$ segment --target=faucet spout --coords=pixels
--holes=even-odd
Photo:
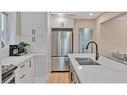
[[[87,44],[86,49],[88,49],[89,45],[89,44],[94,43],[96,47],[96,55],[95,59],[98,60],[99,56],[98,50],[98,46],[96,42],[92,41],[91,41]]]

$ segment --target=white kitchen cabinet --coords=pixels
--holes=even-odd
[[[45,35],[47,32],[47,13],[45,12],[24,12],[22,13],[21,14],[21,35]]]
[[[71,62],[69,60],[69,65],[70,69],[69,74],[70,83],[80,83],[80,82],[73,67]]]
[[[29,59],[31,60],[28,60],[20,64],[17,68],[15,72],[15,83],[33,83],[34,81],[34,59]]]
[[[48,46],[47,40],[47,36],[21,36],[21,41],[24,41],[30,44],[30,50],[33,52],[47,52],[47,44]]]
[[[46,81],[48,73],[48,69],[47,65],[48,67],[47,60],[47,54],[43,55],[36,55],[35,58],[34,63],[35,61],[35,83],[44,83]]]
[[[73,28],[74,24],[73,26],[73,19],[71,18],[57,17],[51,17],[50,22],[51,26],[49,27],[54,28]]]
[[[21,41],[23,41],[29,43],[31,45],[30,49],[31,47],[31,52],[47,52],[47,47],[48,41],[47,36],[48,38],[48,27],[47,22],[48,24],[47,20],[48,22],[47,18],[48,20],[47,16],[47,12],[24,12],[22,13],[21,14]]]
[[[34,81],[34,58],[33,58],[29,61],[28,62],[27,67],[28,65],[27,76],[27,83],[33,83]]]

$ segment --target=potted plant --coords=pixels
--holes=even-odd
[[[25,42],[20,42],[18,46],[19,48],[19,53],[25,53],[26,55],[27,51],[27,47],[31,45]]]

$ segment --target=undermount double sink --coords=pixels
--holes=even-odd
[[[81,65],[100,65],[100,64],[90,58],[75,58],[77,62]]]

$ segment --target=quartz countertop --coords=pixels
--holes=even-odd
[[[90,58],[94,60],[95,60],[95,54],[70,54],[68,55],[72,65],[76,73],[78,78],[81,83],[127,83],[127,65],[123,64],[120,63],[112,60],[103,56],[100,56],[98,61],[97,62],[102,65],[79,65],[79,64],[75,59],[75,57],[80,58]]]
[[[10,56],[1,60],[1,65],[4,65],[7,64],[5,65],[10,64],[18,65],[24,62],[29,59],[30,59],[35,55],[31,54],[25,54],[27,55],[17,56]]]
[[[10,56],[6,58],[2,58],[1,61],[1,65],[9,64],[13,64],[18,66],[20,64],[26,61],[27,60],[31,59],[32,57],[41,55],[45,55],[47,53],[30,53],[32,54],[28,54],[20,56]]]

